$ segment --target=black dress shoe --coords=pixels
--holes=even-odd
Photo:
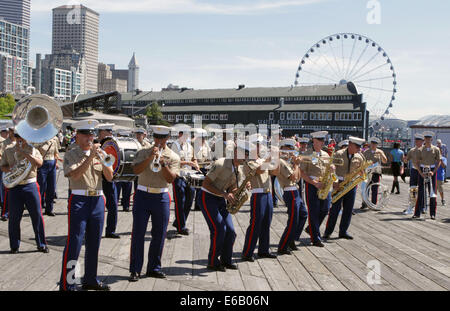
[[[324,239],[329,239],[330,237],[330,235],[328,234],[326,234],[321,237]]]
[[[152,272],[147,272],[146,275],[148,277],[159,278],[164,279],[162,278],[166,278],[165,274],[161,271],[150,271]]]
[[[19,250],[17,249],[11,249],[10,252],[10,254],[15,254],[19,253]]]
[[[431,219],[434,220],[437,218],[433,215],[432,217],[431,215]]]
[[[53,217],[57,215],[53,212],[45,212],[44,214],[48,216]]]
[[[178,233],[182,235],[187,235],[185,236],[189,235],[189,230],[186,228],[182,230],[178,232]]]
[[[120,239],[120,236],[114,233],[108,233],[110,234],[106,234],[105,237],[105,238]]]
[[[49,253],[49,249],[46,245],[45,247],[38,247],[38,251],[41,252],[45,253]]]
[[[313,246],[320,247],[324,247],[324,245],[321,241],[317,241],[313,243]]]
[[[207,268],[208,270],[215,271],[226,272],[226,268],[225,267],[221,265],[215,266],[208,265]]]
[[[1,218],[2,221],[6,221],[9,219],[7,217],[3,216]]]
[[[354,238],[350,235],[346,233],[347,234],[340,234],[339,237],[340,238],[351,240]]]
[[[412,218],[413,219],[417,219],[421,217],[419,216],[413,215]]]
[[[263,258],[267,258],[274,259],[278,257],[274,254],[269,253],[266,253],[262,254],[258,254],[258,257]]]
[[[101,282],[98,282],[100,283],[94,285],[84,284],[82,285],[82,289],[85,290],[105,291],[109,291],[111,290],[110,286]]]
[[[138,281],[140,276],[139,273],[135,272],[131,273],[131,274],[129,278],[129,282],[136,282]]]
[[[253,256],[243,256],[240,258],[244,261],[250,262],[254,262],[254,260],[255,260]]]
[[[238,266],[235,264],[223,264],[221,265],[227,269],[234,270],[238,270]]]
[[[293,253],[288,249],[284,249],[286,250],[279,250],[277,251],[279,255],[290,255]]]
[[[130,211],[129,207],[128,209],[123,209],[124,212],[130,212]]]
[[[295,245],[295,241],[291,241],[288,245],[289,248],[293,251],[299,250],[297,249],[299,248]]]
[[[308,226],[304,229],[305,233],[307,233],[309,235],[310,235],[309,226]]]

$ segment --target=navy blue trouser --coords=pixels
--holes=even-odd
[[[9,192],[10,190],[3,185],[3,182],[2,185],[2,190],[1,188],[3,195],[3,203],[1,207],[1,216],[4,217],[8,218],[9,217],[8,213],[9,207],[9,201],[8,203],[9,197]]]
[[[418,171],[414,168],[411,167],[410,172],[410,187],[418,186],[419,175]]]
[[[3,180],[3,173],[4,172],[0,171],[0,204],[1,204],[0,206],[3,206],[4,198]]]
[[[200,193],[202,203],[201,206],[203,215],[208,225],[210,232],[210,246],[208,256],[208,265],[213,266],[218,266],[221,264],[231,264],[232,260],[233,246],[236,238],[236,234],[232,220],[232,216],[226,209],[226,203],[225,199],[211,194],[205,191],[201,190]]]
[[[8,226],[10,245],[10,249],[19,249],[21,236],[20,224],[24,211],[24,207],[27,209],[31,219],[33,228],[35,235],[35,239],[37,247],[45,247],[47,244],[45,238],[44,225],[44,221],[42,216],[41,203],[39,192],[39,188],[38,183],[35,182],[24,185],[18,185],[8,190],[9,212],[9,221]]]
[[[121,181],[117,182],[116,181],[117,195],[117,201],[119,201],[120,195],[122,191],[122,196],[121,203],[124,211],[125,210],[129,210],[130,206],[131,193],[132,191],[133,186],[132,182],[128,182]]]
[[[147,272],[161,271],[161,259],[165,241],[170,214],[170,197],[169,193],[154,194],[145,192],[138,189],[134,197],[132,236],[131,241],[130,268],[130,273],[141,273],[144,259],[144,248],[145,236],[150,216],[152,223],[151,235],[152,237],[149,249],[148,256]]]
[[[301,200],[298,189],[294,191],[285,191],[283,195],[283,199],[287,208],[288,218],[286,227],[282,235],[278,246],[278,250],[282,251],[286,250],[290,243],[294,241],[299,221],[299,211],[301,203]]]
[[[195,189],[190,187],[183,178],[177,177],[173,183],[173,189],[175,208],[175,219],[173,224],[177,229],[178,233],[182,230],[186,229],[186,225],[187,219],[191,209],[195,194]]]
[[[331,235],[334,230],[340,210],[343,208],[343,212],[341,216],[339,231],[339,235],[343,235],[346,234],[351,222],[352,212],[355,200],[358,187],[355,187],[331,206],[327,222],[325,231],[325,235]]]
[[[308,218],[308,213],[306,205],[304,199],[302,198],[302,194],[301,190],[299,190],[300,200],[299,212],[298,221],[297,227],[294,239],[299,242],[301,234],[302,233],[306,222]]]
[[[423,177],[418,173],[418,195],[414,216],[420,216],[420,213],[424,210],[426,202],[425,201],[425,197],[424,193],[425,187],[425,182]],[[431,178],[433,190],[435,197],[431,197],[430,192],[431,194],[431,187],[428,183],[427,190],[427,199],[429,200],[429,204],[430,216],[436,216],[437,202],[437,174],[434,174]],[[423,168],[420,168],[422,172],[423,172]]]
[[[313,243],[321,241],[320,226],[330,210],[331,194],[329,194],[325,200],[320,200],[318,197],[318,189],[313,185],[305,182],[306,192],[306,202],[308,210],[308,219],[309,229],[311,241]]]
[[[106,202],[106,208],[108,212],[107,214],[106,227],[105,233],[110,234],[115,233],[117,224],[118,213],[118,209],[117,190],[115,182],[108,182],[104,178],[102,182],[104,194]]]
[[[269,253],[270,232],[270,228],[273,212],[272,194],[270,193],[253,193],[250,200],[250,224],[246,231],[245,241],[243,251],[243,256],[249,257],[253,255],[258,239],[259,241],[258,254],[265,254]]]
[[[99,281],[97,277],[98,256],[104,223],[105,205],[105,200],[104,196],[85,196],[72,194],[69,199],[68,210],[68,234],[66,243],[63,254],[61,278],[60,279],[60,290],[66,290],[75,288],[75,269],[83,242],[85,240],[85,273],[83,283],[90,285],[96,285]]]
[[[37,180],[40,187],[41,203],[44,208],[45,206],[45,212],[49,213],[53,211],[53,203],[56,187],[56,160],[45,160],[42,165],[37,171]]]

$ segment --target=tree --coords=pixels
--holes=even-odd
[[[5,115],[12,113],[16,103],[14,98],[11,94],[7,94],[6,97],[0,97],[0,119],[8,119],[11,117],[5,117]]]
[[[147,110],[146,114],[148,118],[150,124],[155,125],[169,125],[168,121],[163,120],[163,115],[161,111],[161,109],[158,103],[157,102],[153,102],[151,106],[147,108]]]

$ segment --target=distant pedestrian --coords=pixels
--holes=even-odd
[[[394,150],[393,148],[390,152],[390,156],[392,173],[394,177],[393,185],[392,186],[391,193],[394,193],[395,188],[397,188],[397,190],[396,194],[400,194],[399,182],[398,181],[398,176],[400,176],[404,173],[402,172],[403,168],[403,161],[404,153],[400,148],[400,143],[395,143],[394,146]]]
[[[437,171],[437,189],[441,196],[441,200],[442,206],[445,206],[446,204],[444,196],[443,187],[444,182],[445,178],[445,172],[447,165],[447,158],[442,156],[441,159],[441,163],[440,161],[439,167]]]

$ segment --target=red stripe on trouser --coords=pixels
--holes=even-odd
[[[67,290],[67,259],[69,247],[70,235],[70,214],[71,202],[73,195],[74,194],[72,194],[69,199],[68,206],[68,235],[67,239],[66,250],[64,255],[63,270],[63,289],[66,290]]]
[[[313,239],[312,228],[310,218],[310,213],[309,196],[309,183],[306,183],[306,197],[307,201],[308,217],[308,225],[310,233],[310,238],[312,242],[314,242]]]
[[[213,250],[211,260],[210,266],[214,266],[214,260],[215,256],[216,246],[217,230],[214,222],[213,222],[211,217],[206,206],[205,199],[205,192],[203,192],[202,195],[202,201],[206,212],[208,217],[212,224],[214,232],[213,245]]]
[[[180,226],[180,221],[179,212],[178,201],[176,193],[175,183],[173,181],[172,185],[174,198],[175,200],[175,205],[176,217],[178,225],[178,228],[176,229],[180,230],[183,229]]]
[[[38,192],[39,196],[39,202],[40,210],[41,220],[43,224],[44,234],[44,243],[47,244],[46,240],[45,239],[45,224],[42,214],[43,216],[42,211],[42,204],[40,192],[40,187],[38,183],[36,182]]]
[[[255,223],[256,215],[256,209],[257,193],[255,193],[254,196],[253,201],[254,199],[253,209],[253,213],[251,229],[250,234],[248,241],[247,250],[246,250],[244,255],[247,256],[248,256],[248,254],[252,240]]]
[[[281,250],[283,250],[288,238],[290,234],[290,232],[292,228],[292,223],[294,218],[295,200],[294,191],[291,191],[292,197],[293,197],[291,209],[291,219],[288,228],[288,230],[285,237],[284,241],[281,246],[280,249]]]

